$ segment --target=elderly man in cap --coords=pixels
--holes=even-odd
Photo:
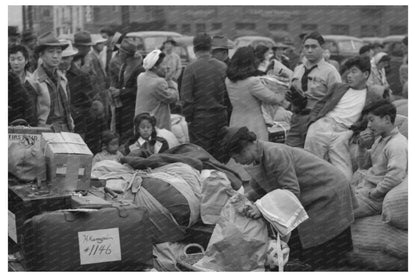
[[[118,46],[121,65],[118,81],[115,87],[110,87],[111,99],[114,106],[116,107],[114,120],[115,120],[116,129],[122,139],[133,136],[133,121],[135,112],[135,108],[137,89],[137,80],[139,74],[145,71],[141,65],[142,61],[142,57],[136,57],[135,55],[137,47],[133,42],[127,39],[123,39],[120,45]]]
[[[303,52],[305,56],[305,61],[300,65],[295,68],[291,81],[291,90],[288,97],[291,102],[293,114],[291,120],[291,127],[287,135],[286,144],[293,147],[299,147],[303,148],[307,131],[307,125],[310,113],[316,103],[327,95],[329,87],[336,83],[341,82],[341,76],[335,68],[324,60],[323,54],[324,50],[322,46],[325,42],[323,37],[316,31],[304,36],[303,45]]]
[[[215,35],[212,39],[212,44],[211,51],[212,57],[219,60],[223,62],[228,66],[230,61],[229,54],[229,49],[233,49],[233,43],[224,36],[220,35]]]
[[[74,129],[74,124],[70,110],[70,94],[68,88],[67,80],[58,69],[60,63],[62,58],[62,51],[68,47],[68,43],[61,43],[50,31],[39,37],[39,41],[35,51],[39,56],[42,61],[32,75],[30,82],[37,94],[37,110],[38,126],[51,126],[55,132],[72,132]]]
[[[137,91],[135,115],[147,112],[156,117],[156,126],[161,129],[171,130],[170,115],[170,108],[169,104],[176,102],[178,100],[179,96],[176,82],[173,81],[169,75],[166,75],[166,67],[163,61],[165,54],[159,50],[154,50],[145,57],[143,62],[143,66],[146,71],[138,76],[137,81]]]
[[[176,43],[172,38],[168,38],[163,44],[162,49],[165,55],[163,62],[165,65],[167,70],[167,74],[172,76],[172,80],[176,82],[178,82],[178,80],[181,74],[182,68],[182,64],[179,55],[174,52],[173,51],[175,45],[176,47]]]
[[[211,57],[211,48],[212,42],[211,37],[207,34],[199,34],[193,39],[194,51],[198,59],[186,67],[183,76],[181,90],[181,99],[184,103],[183,110],[186,120],[189,124],[189,130],[190,142],[198,145],[202,147],[216,158],[221,161],[223,155],[218,144],[219,140],[217,137],[218,130],[227,125],[227,109],[225,101],[226,97],[226,91],[225,80],[227,67],[225,63]]]

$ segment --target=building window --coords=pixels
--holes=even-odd
[[[268,26],[269,30],[272,31],[287,31],[288,29],[288,24],[280,23],[269,23]]]
[[[197,23],[196,26],[196,31],[197,33],[201,33],[206,32],[206,27],[205,23]]]
[[[187,34],[191,33],[191,25],[189,24],[182,24],[182,33]]]
[[[168,27],[169,30],[172,31],[176,31],[177,26],[175,25],[177,24],[170,24]]]
[[[407,26],[401,25],[392,25],[394,26],[390,26],[390,35],[402,35],[407,34]]]
[[[362,25],[361,28],[361,36],[364,37],[370,37],[379,36],[380,32],[380,26],[378,25]]]
[[[235,26],[236,29],[239,30],[255,30],[256,28],[256,24],[254,23],[236,23]]]
[[[49,9],[45,9],[43,12],[43,16],[46,17],[50,17],[50,10]]]
[[[306,33],[310,32],[317,31],[318,27],[317,24],[302,24],[301,27],[302,28],[302,32],[306,32]]]
[[[222,23],[212,23],[211,28],[211,30],[221,30],[222,28]]]
[[[117,6],[113,6],[113,11],[117,11],[118,10]]]
[[[333,24],[335,25],[331,25],[331,34],[336,35],[349,35],[349,25],[337,24]]]

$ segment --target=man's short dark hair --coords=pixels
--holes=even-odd
[[[355,66],[356,67],[362,71],[363,73],[366,72],[371,73],[371,65],[370,58],[367,56],[356,56],[349,59],[345,62],[345,69],[350,69]]]
[[[309,39],[317,40],[320,45],[322,46],[325,42],[324,38],[322,36],[319,32],[315,31],[313,32],[312,32],[304,36],[303,42],[304,44],[306,40]]]
[[[211,43],[212,39],[211,38],[208,34],[204,33],[203,33],[195,36],[193,40],[194,50],[197,51],[210,51],[211,49]]]
[[[370,104],[366,107],[364,108],[363,112],[364,114],[368,114],[370,113],[377,116],[382,117],[388,115],[390,118],[391,123],[394,124],[397,112],[397,110],[395,106],[390,101],[386,100],[380,100]]]
[[[371,50],[372,49],[373,49],[372,45],[369,44],[367,45],[362,46],[359,50],[359,55],[361,55]]]

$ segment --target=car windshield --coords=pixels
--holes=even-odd
[[[155,49],[157,49],[161,48],[164,41],[166,41],[167,37],[165,36],[157,36],[153,37],[145,37],[144,40],[145,50],[149,52]]]
[[[363,46],[363,42],[355,40],[342,40],[338,42],[338,47],[340,52],[353,53],[358,53],[359,49]]]

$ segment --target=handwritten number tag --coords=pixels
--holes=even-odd
[[[89,231],[79,232],[78,235],[79,242],[80,260],[81,265],[88,264],[117,261],[121,261],[121,252],[119,232],[119,228],[113,228],[109,229],[105,229]]]

